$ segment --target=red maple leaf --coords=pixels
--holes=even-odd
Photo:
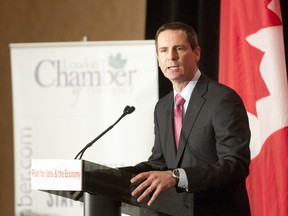
[[[222,0],[221,3],[220,48],[219,75],[219,81],[227,85],[236,90],[243,100],[247,111],[257,116],[256,105],[256,101],[270,94],[260,72],[260,66],[264,53],[258,49],[250,45],[247,41],[247,37],[264,28],[271,26],[282,25],[282,23],[278,16],[267,7],[271,0]]]

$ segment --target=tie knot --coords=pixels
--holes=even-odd
[[[182,106],[184,104],[185,100],[180,94],[176,94],[175,101],[175,105],[178,106]]]

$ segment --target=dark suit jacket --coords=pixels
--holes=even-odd
[[[154,117],[155,131],[155,142],[152,150],[152,154],[147,162],[142,162],[134,167],[134,173],[151,170],[164,170],[178,168],[183,168],[186,172],[188,179],[188,193],[194,193],[194,198],[193,203],[195,216],[223,216],[227,215],[236,216],[249,216],[250,212],[248,198],[245,184],[245,180],[249,172],[250,154],[249,145],[250,137],[250,133],[247,115],[242,101],[235,91],[227,87],[209,79],[202,72],[202,74],[193,91],[183,122],[178,151],[176,151],[175,146],[173,127],[173,91],[159,100],[155,108]],[[178,189],[179,192],[187,193],[187,191]]]

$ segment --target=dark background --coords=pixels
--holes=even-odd
[[[219,45],[219,35],[220,13],[220,1],[218,0],[147,0],[146,23],[146,39],[154,39],[155,33],[161,25],[167,22],[178,21],[186,23],[192,26],[198,34],[198,38],[201,49],[201,58],[199,65],[200,70],[210,77],[211,79],[218,80],[218,67]],[[288,58],[288,0],[280,0],[283,24],[286,62]],[[172,89],[170,82],[164,77],[159,68],[159,97],[162,97]]]

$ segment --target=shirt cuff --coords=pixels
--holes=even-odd
[[[181,168],[177,168],[179,171],[179,178],[178,187],[183,188],[187,190],[188,188],[188,180],[185,170]]]

